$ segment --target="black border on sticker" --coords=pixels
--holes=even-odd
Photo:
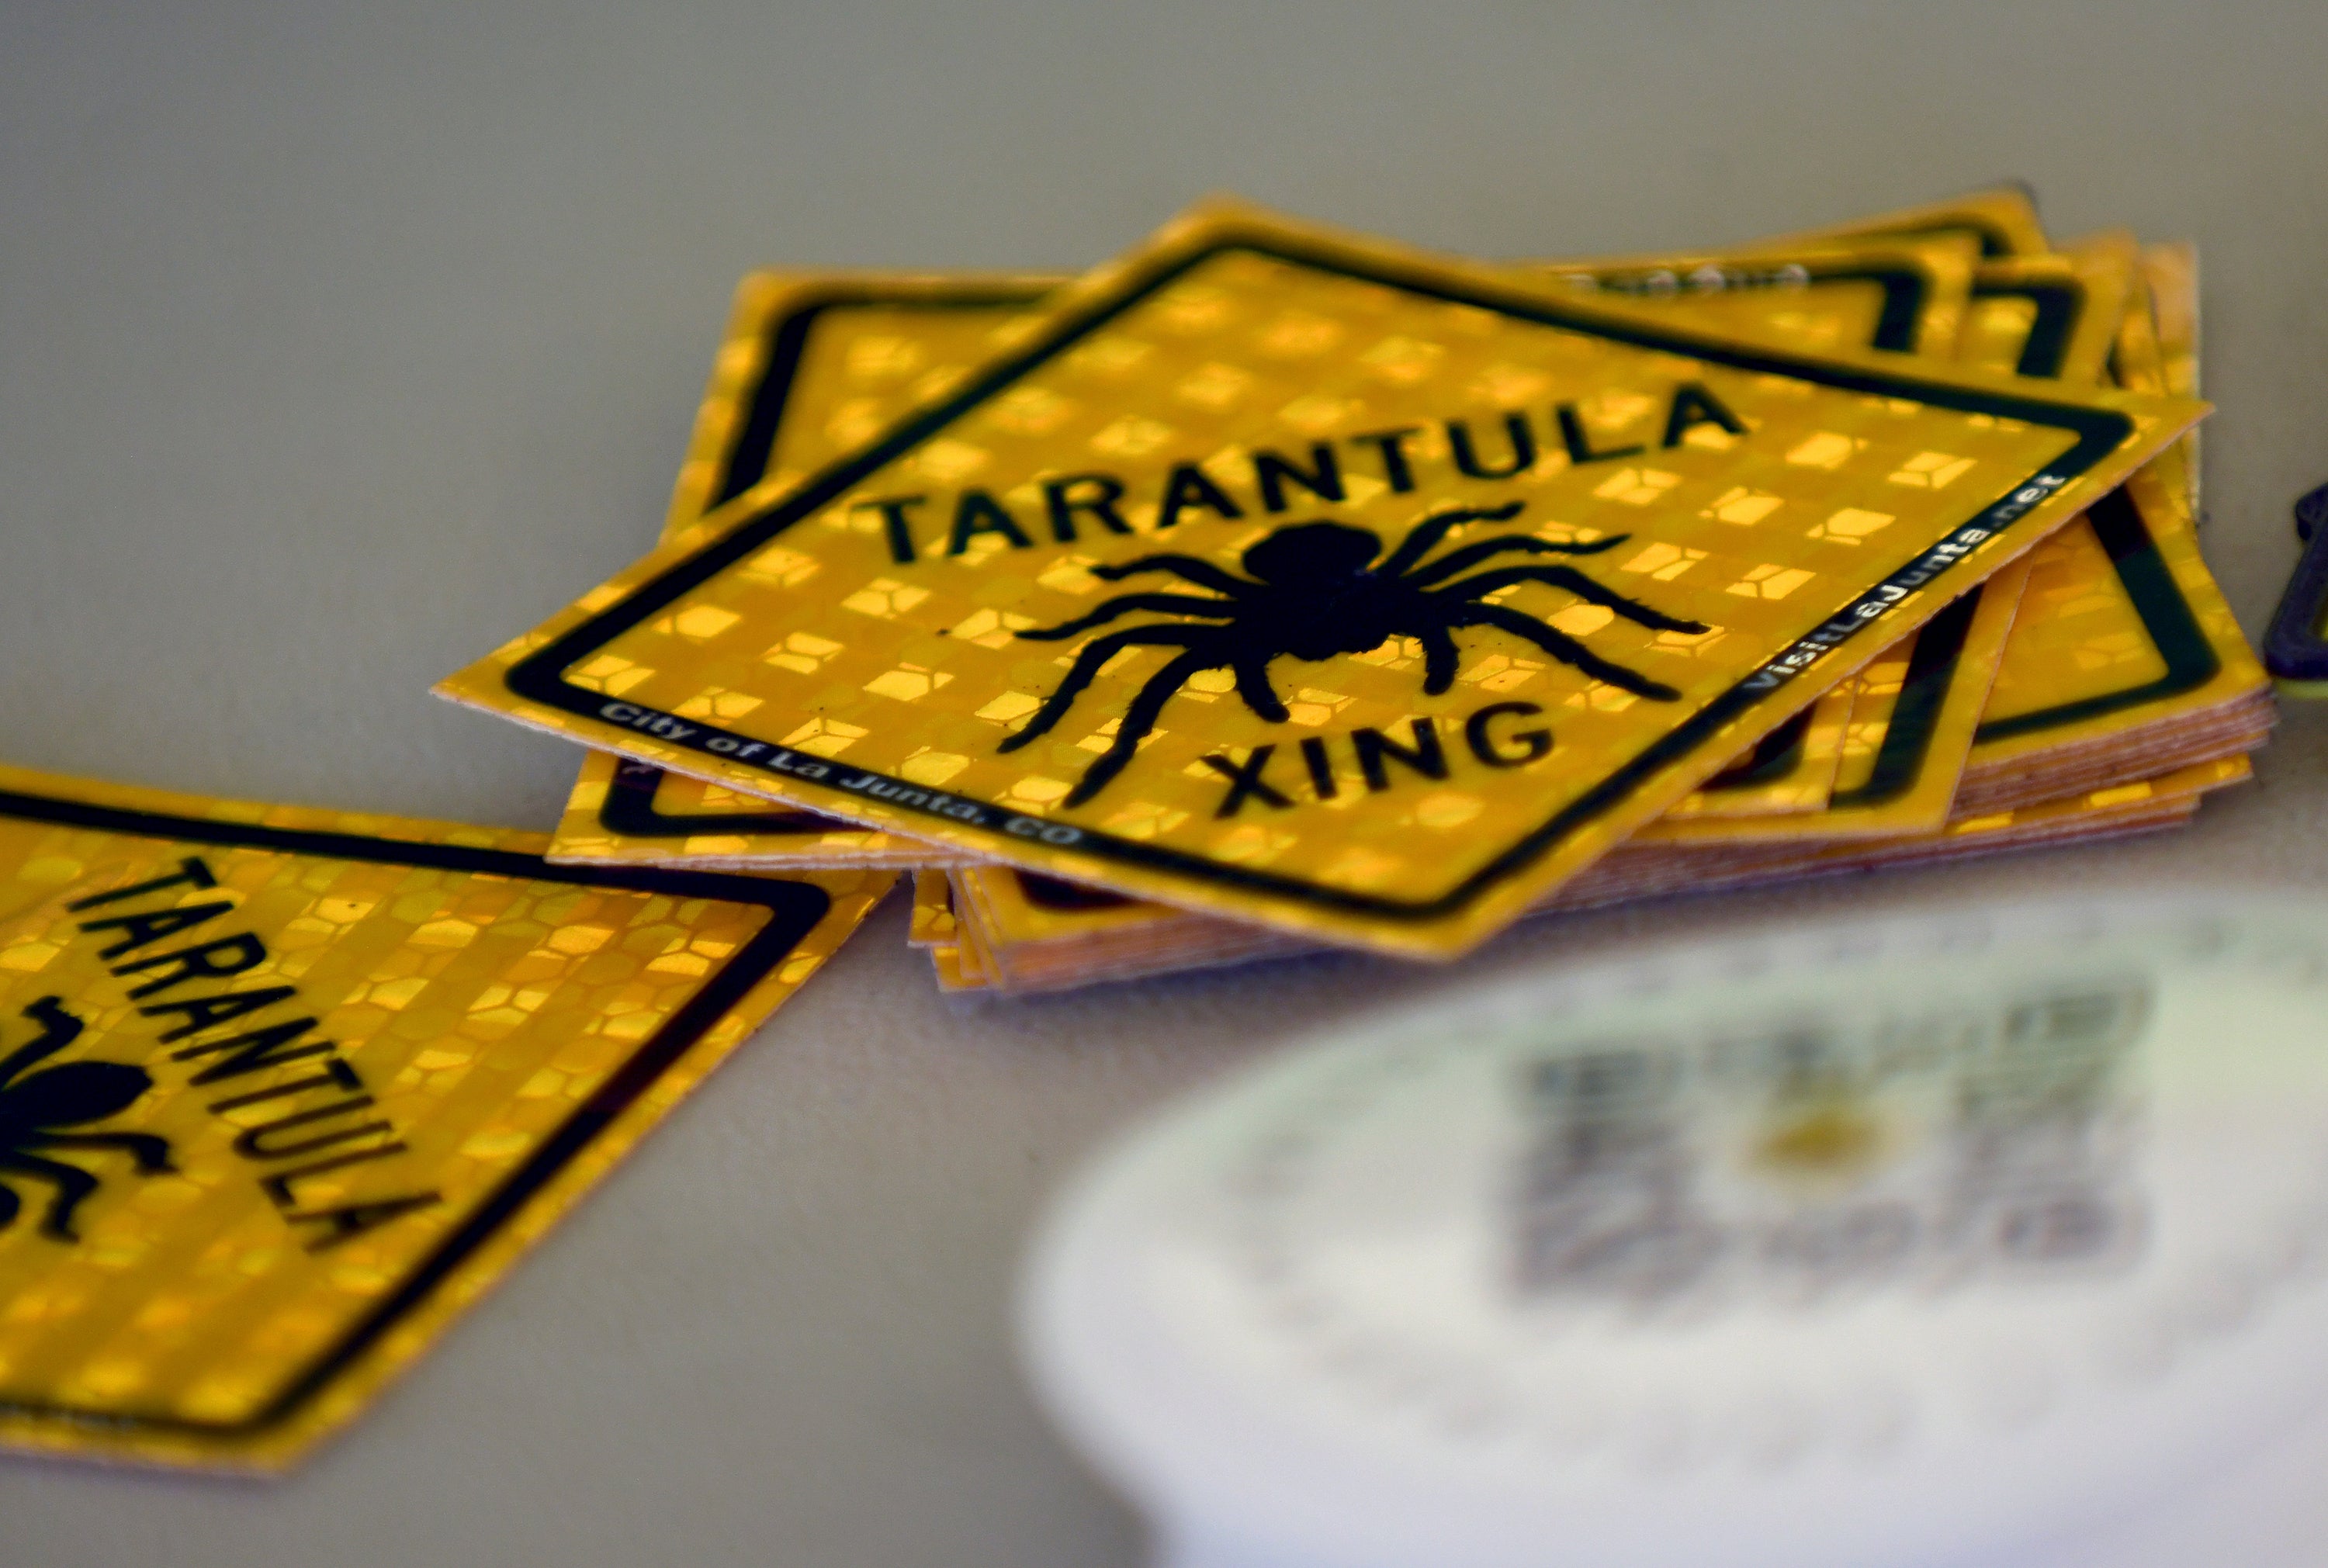
[[[1920,775],[1948,695],[1953,684],[1974,616],[1986,587],[1983,585],[1952,601],[1918,629],[1900,691],[1895,699],[1868,779],[1854,788],[1833,792],[1829,810],[1878,806],[1897,799],[1913,785]]]
[[[765,333],[765,347],[762,369],[703,511],[709,513],[764,480],[812,329],[826,312],[844,308],[923,308],[951,312],[972,309],[1022,310],[1037,305],[1047,291],[963,280],[940,288],[835,284],[805,291],[804,302],[770,319]]]
[[[2060,728],[2197,690],[2220,671],[2220,659],[2202,631],[2126,488],[2122,485],[2088,509],[2087,517],[2145,631],[2166,668],[2158,678],[2136,686],[1981,724],[1975,732],[1974,746],[2004,741]],[[1974,297],[2016,294],[2037,299],[2039,313],[2020,358],[2019,374],[2057,379],[2087,299],[2082,285],[2063,283],[1975,285]],[[2048,299],[2054,295],[2070,296],[2067,315],[2048,329]]]
[[[1781,350],[1745,346],[1677,326],[1600,317],[1519,285],[1454,281],[1394,259],[1359,258],[1281,234],[1234,233],[1226,224],[1208,241],[1138,263],[1108,293],[1047,322],[1030,342],[998,361],[944,401],[920,410],[548,643],[505,672],[506,688],[527,702],[627,730],[662,726],[686,748],[781,778],[809,757],[777,744],[567,684],[563,672],[849,491],[891,462],[1208,259],[1241,252],[1647,350],[1874,397],[1892,397],[2065,431],[2073,440],[2055,460],[2004,487],[1993,503],[1736,683],[1445,893],[1414,903],[1319,886],[953,795],[867,769],[823,786],[955,825],[1136,868],[1385,921],[1428,922],[1458,911],[1605,813],[1659,772],[1689,756],[1852,637],[1882,626],[1892,607],[1937,581],[1976,548],[2116,451],[2135,430],[2127,415],[2038,397],[1931,381],[1905,369],[1845,367]]]
[[[803,809],[756,810],[726,814],[711,812],[671,814],[656,805],[656,797],[670,774],[659,765],[617,756],[615,776],[609,781],[597,817],[602,829],[627,839],[684,838],[709,832],[813,836],[838,831],[862,831],[857,825]]]
[[[1731,264],[1741,271],[1767,266],[1774,274],[1790,268],[1803,275],[1803,286],[1848,282],[1873,282],[1882,289],[1882,302],[1868,347],[1895,352],[1911,352],[1931,286],[1929,275],[1906,266],[1879,268],[1826,267],[1782,262],[1749,262]],[[1701,793],[1724,794],[1764,787],[1783,779],[1803,765],[1811,710],[1807,709],[1764,737],[1747,756],[1698,786]],[[1671,275],[1670,269],[1633,269],[1599,273],[1602,286],[1631,297],[1711,297],[1724,292],[1784,286],[1782,283],[1749,284],[1728,290],[1676,286],[1669,290],[1633,287],[1608,281],[1612,276],[1645,277]],[[1708,262],[1719,271],[1723,263]]]
[[[1912,352],[1930,286],[1929,275],[1906,266],[1869,268],[1758,261],[1706,264],[1719,272],[1725,265],[1744,271],[1767,268],[1773,278],[1721,289],[1683,286],[1695,272],[1676,276],[1671,269],[1615,268],[1596,275],[1603,287],[1633,297],[1713,297],[1721,293],[1785,286],[1779,275],[1790,268],[1803,276],[1803,286],[1864,281],[1878,284],[1883,299],[1868,347],[1896,352]],[[1764,737],[1747,756],[1698,786],[1701,793],[1723,794],[1762,787],[1778,782],[1802,765],[1812,710],[1807,709]],[[1894,705],[1894,723],[1903,717],[1924,723],[1922,733],[1895,735],[1889,727],[1878,765],[1887,756],[1907,758],[1911,769],[1927,751],[1938,707]],[[1673,286],[1660,289],[1610,281],[1612,277],[1646,280],[1661,277],[1673,279]],[[1893,795],[1905,789],[1913,777],[1912,772],[1890,791]],[[1989,234],[1982,234],[1983,255],[1988,254]],[[1850,803],[1865,803],[1856,790]],[[1562,276],[1590,272],[1582,267]]]
[[[2036,311],[2014,369],[2015,374],[2040,379],[2057,379],[2088,300],[2083,284],[2071,278],[2057,281],[1975,282],[1969,294],[1972,300],[2017,296],[2032,300]]]
[[[223,822],[0,789],[0,817],[174,842],[221,846],[758,906],[772,918],[542,1142],[483,1203],[340,1339],[251,1416],[239,1422],[219,1422],[0,1400],[0,1415],[61,1421],[93,1430],[166,1432],[215,1438],[256,1435],[282,1423],[350,1367],[527,1207],[537,1195],[704,1038],[723,1016],[778,965],[825,918],[831,897],[814,884],[767,876],[560,865],[519,851]]]
[[[2194,690],[2213,678],[2221,669],[2220,657],[2205,635],[2126,487],[2120,486],[2089,508],[2086,516],[2166,669],[2159,677],[2140,685],[1985,723],[1975,731],[1975,745],[2010,739],[2076,723]]]
[[[2017,255],[2004,229],[1970,212],[1895,228],[1852,229],[1838,232],[1841,239],[1868,239],[1895,237],[1912,239],[1948,236],[1970,236],[1978,243],[1982,260],[2006,259]]]
[[[1929,273],[1907,265],[1873,266],[1787,261],[1781,258],[1728,261],[1712,258],[1685,273],[1665,268],[1554,265],[1548,273],[1564,281],[1590,279],[1600,289],[1630,299],[1704,299],[1854,282],[1875,283],[1882,294],[1882,305],[1867,347],[1895,352],[1912,352],[1932,284]],[[1706,269],[1724,275],[1723,286],[1695,286],[1689,280]],[[1758,275],[1736,282],[1727,281],[1732,273]],[[1666,286],[1653,286],[1653,279],[1667,279]]]
[[[793,307],[773,315],[763,327],[761,369],[746,397],[737,399],[742,412],[702,511],[709,513],[765,479],[811,334],[827,313],[840,308],[900,308],[1023,310],[1039,302],[1043,292],[965,281],[939,289],[885,289],[877,285],[836,285],[816,287]],[[654,803],[667,771],[652,764],[624,758],[599,809],[598,824],[609,833],[634,840],[671,840],[713,833],[814,837],[838,831],[865,831],[862,827],[805,810],[668,812]]]
[[[1700,793],[1712,793],[1737,792],[1776,783],[1801,765],[1813,709],[1807,708],[1766,734],[1747,756],[1698,786]]]
[[[1026,901],[1037,907],[1057,913],[1086,913],[1131,906],[1138,901],[1123,895],[1019,869],[1010,869]]]

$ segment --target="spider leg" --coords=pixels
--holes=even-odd
[[[1022,640],[1059,641],[1131,612],[1142,610],[1163,614],[1184,614],[1226,620],[1234,615],[1234,606],[1229,601],[1172,594],[1137,593],[1117,596],[1103,602],[1090,613],[1049,628],[1018,631],[1014,634]]]
[[[1185,554],[1165,553],[1139,558],[1123,563],[1096,565],[1089,568],[1092,575],[1107,581],[1118,581],[1131,575],[1150,571],[1166,571],[1185,580],[1238,598],[1253,593],[1256,586],[1238,577],[1215,563]]]
[[[1275,692],[1266,671],[1271,659],[1266,656],[1248,656],[1237,660],[1234,666],[1237,689],[1242,699],[1256,715],[1270,722],[1284,722],[1289,717],[1286,708]]]
[[[1450,553],[1411,575],[1406,580],[1412,586],[1426,587],[1501,553],[1511,552],[1574,555],[1596,555],[1629,540],[1629,534],[1619,534],[1589,543],[1568,543],[1551,541],[1524,535],[1479,541]]]
[[[1150,732],[1164,706],[1190,676],[1203,670],[1217,667],[1220,662],[1194,648],[1177,656],[1142,685],[1125,712],[1110,749],[1090,765],[1063,803],[1069,808],[1085,803],[1124,768],[1135,755],[1140,741]]]
[[[1052,729],[1108,661],[1125,648],[1141,645],[1188,646],[1211,628],[1185,628],[1164,626],[1138,626],[1103,635],[1084,645],[1065,680],[1021,729],[1005,739],[997,749],[1006,753],[1018,749]]]
[[[1490,624],[1535,643],[1557,660],[1602,681],[1643,697],[1659,700],[1674,700],[1680,695],[1675,689],[1600,657],[1581,643],[1521,613],[1494,606],[1476,605],[1466,607],[1451,625]]]
[[[1477,521],[1507,521],[1520,512],[1525,502],[1514,502],[1500,507],[1489,509],[1470,508],[1451,510],[1429,518],[1413,529],[1375,570],[1378,576],[1394,577],[1399,575],[1439,543],[1451,529],[1461,523]]]
[[[57,1240],[72,1241],[79,1239],[71,1225],[72,1212],[83,1199],[99,1189],[98,1179],[70,1165],[12,1149],[0,1151],[0,1169],[42,1178],[54,1184],[59,1190],[52,1201],[42,1226],[43,1233]]]
[[[1708,630],[1702,623],[1669,616],[1608,588],[1572,568],[1556,566],[1515,566],[1484,573],[1450,585],[1432,596],[1443,601],[1469,602],[1502,587],[1533,581],[1562,588],[1579,597],[1608,608],[1636,624],[1659,630],[1695,634]]]
[[[44,1032],[0,1061],[0,1085],[12,1082],[24,1070],[69,1046],[83,1030],[82,1021],[63,1009],[59,997],[50,996],[37,1000],[22,1010],[24,1017],[42,1023]]]
[[[1434,626],[1420,633],[1419,637],[1425,653],[1425,681],[1423,689],[1425,695],[1439,695],[1450,689],[1458,671],[1459,655],[1455,643],[1447,628]]]
[[[150,1134],[125,1132],[102,1133],[36,1132],[18,1139],[18,1147],[120,1149],[131,1154],[139,1171],[149,1174],[174,1171],[167,1140]]]

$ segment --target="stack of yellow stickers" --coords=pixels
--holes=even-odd
[[[2196,549],[2195,276],[2188,252],[2107,235],[2052,251],[2020,193],[2002,191],[1730,252],[1595,260],[1470,262],[1327,230],[1231,203],[1209,203],[1081,280],[761,275],[746,282],[657,552],[445,684],[444,694],[595,746],[551,853],[572,862],[747,868],[919,866],[915,934],[953,987],[1052,988],[1331,944],[1446,958],[1529,913],[2119,834],[2181,822],[2268,731],[2269,697]]]

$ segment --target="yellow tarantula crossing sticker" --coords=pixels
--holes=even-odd
[[[1385,951],[1446,957],[1497,930],[2154,454],[2202,411],[2192,402],[2029,385],[1873,352],[1825,357],[1505,269],[1445,260],[1216,204],[1048,301],[1018,343],[817,475],[746,490],[671,545],[441,688],[448,695],[650,762],[850,821],[1168,902]]]
[[[111,1459],[271,1470],[353,1415],[831,952],[894,878],[864,870],[761,877],[552,866],[540,836],[174,796],[0,768],[0,1444]]]
[[[768,479],[789,484],[820,470],[999,350],[1009,346],[1056,278],[763,271],[742,280],[663,523],[665,542],[689,533],[709,510]],[[1939,240],[1857,240],[1734,258],[1701,254],[1546,265],[1566,288],[1616,293],[1711,328],[1769,331],[1814,350],[1841,343],[1907,352],[1953,345],[1971,285],[1976,243],[1957,238]],[[551,859],[596,864],[685,864],[709,869],[784,869],[817,865],[932,864],[962,857],[919,840],[877,834],[647,763],[587,750],[549,851]],[[1741,807],[1819,779],[1805,713],[1764,742],[1751,780],[1718,781],[1707,816],[1730,820]],[[1873,791],[1887,801],[1920,781],[1942,702],[1899,703],[1900,726],[1870,721],[1894,761]],[[1957,671],[1942,619],[1920,634],[1922,681],[1948,690]],[[805,632],[770,656],[812,662],[826,649]],[[1879,802],[1846,802],[1862,816]]]

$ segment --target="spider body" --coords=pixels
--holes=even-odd
[[[1242,563],[1263,586],[1249,601],[1248,616],[1273,628],[1285,655],[1313,662],[1377,647],[1413,616],[1413,590],[1365,570],[1380,549],[1380,540],[1366,530],[1328,522],[1313,522],[1279,530],[1246,552]]]
[[[1580,641],[1525,613],[1484,600],[1498,589],[1530,582],[1556,587],[1645,627],[1692,634],[1707,630],[1613,592],[1568,565],[1508,565],[1461,576],[1501,554],[1594,556],[1626,541],[1626,534],[1582,545],[1508,535],[1462,547],[1425,564],[1422,559],[1461,521],[1509,520],[1520,510],[1517,502],[1498,509],[1449,511],[1421,522],[1385,558],[1381,538],[1366,529],[1319,520],[1278,529],[1243,553],[1244,578],[1194,556],[1161,553],[1091,570],[1105,581],[1158,571],[1213,592],[1212,597],[1181,593],[1131,593],[1110,597],[1089,613],[1053,627],[1018,632],[1021,639],[1058,642],[1140,610],[1184,619],[1146,623],[1095,636],[1080,650],[1066,676],[1024,727],[1000,745],[1006,753],[1051,730],[1112,657],[1135,645],[1181,649],[1133,695],[1108,751],[1088,766],[1065,803],[1072,807],[1088,800],[1126,766],[1169,700],[1191,676],[1209,669],[1230,669],[1242,700],[1264,721],[1283,722],[1289,714],[1268,678],[1268,665],[1281,656],[1314,662],[1371,652],[1395,636],[1413,637],[1425,652],[1424,693],[1441,694],[1453,684],[1460,659],[1453,633],[1474,625],[1497,628],[1528,641],[1563,663],[1646,699],[1674,700],[1675,690],[1595,654]]]
[[[80,1202],[99,1188],[99,1180],[74,1164],[33,1152],[36,1150],[117,1149],[128,1152],[142,1174],[171,1170],[167,1141],[150,1134],[63,1131],[108,1118],[127,1109],[152,1086],[151,1077],[143,1068],[118,1063],[79,1062],[32,1071],[38,1064],[70,1045],[84,1026],[52,996],[39,1000],[23,1009],[23,1017],[42,1026],[42,1034],[0,1061],[0,1230],[14,1223],[22,1199],[6,1180],[7,1175],[40,1177],[56,1188],[41,1228],[54,1240],[76,1240],[71,1216]]]

